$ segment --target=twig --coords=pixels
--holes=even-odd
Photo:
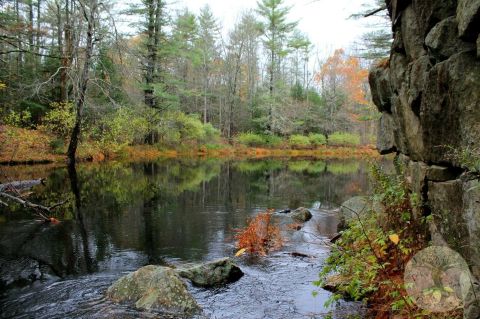
[[[377,254],[373,247],[373,245],[370,239],[367,234],[364,226],[361,220],[359,213],[352,209],[346,206],[342,205],[340,206],[350,211],[355,214],[358,220],[361,227],[363,233],[374,255],[379,263],[381,263],[381,259]],[[364,205],[364,206],[360,212],[360,213],[364,211],[367,205]]]
[[[387,9],[387,8],[386,4],[385,6],[380,7],[374,10],[364,14],[363,17],[365,17],[365,18],[376,14],[377,13],[383,11]]]

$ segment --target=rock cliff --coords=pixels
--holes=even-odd
[[[432,214],[434,218],[434,227],[436,234],[432,234],[432,238],[438,238],[460,253],[467,260],[474,276],[480,279],[480,184],[478,180],[480,163],[480,0],[387,0],[387,6],[391,17],[394,37],[390,58],[372,67],[369,78],[373,100],[382,114],[379,124],[378,149],[383,154],[396,152],[403,163],[411,188],[421,196],[425,207],[424,214]]]

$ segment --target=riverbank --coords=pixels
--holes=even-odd
[[[101,147],[98,143],[83,142],[79,147],[77,160],[85,162],[99,162],[111,160],[134,161],[150,161],[160,158],[195,157],[228,158],[236,159],[259,158],[276,158],[289,157],[298,158],[303,157],[307,158],[330,159],[359,158],[375,158],[380,156],[373,145],[354,146],[322,146],[306,148],[289,148],[283,147],[275,148],[249,147],[241,144],[231,145],[227,143],[221,143],[210,145],[182,145],[175,149],[167,148],[154,145],[146,145]],[[0,164],[4,165],[27,164],[46,164],[57,163],[61,164],[66,162],[65,149],[65,144],[54,136],[38,130],[30,130],[5,126],[0,129]]]

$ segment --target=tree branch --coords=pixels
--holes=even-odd
[[[387,9],[387,6],[385,5],[383,6],[378,8],[372,11],[366,13],[362,16],[366,18],[367,17],[372,16],[378,13]]]

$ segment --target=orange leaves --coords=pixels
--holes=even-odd
[[[336,90],[340,88],[346,93],[349,101],[354,104],[361,105],[368,105],[369,103],[366,98],[368,77],[368,70],[364,69],[360,64],[360,60],[355,57],[346,57],[344,49],[337,49],[333,56],[329,57],[320,70],[315,76],[315,81],[322,84],[322,87],[329,86],[334,86],[332,89]]]
[[[272,212],[260,213],[249,221],[247,227],[242,230],[237,230],[235,237],[237,241],[238,256],[246,252],[253,255],[257,255],[266,256],[269,252],[280,248],[283,244],[283,239],[281,235],[279,226],[272,221]]]

